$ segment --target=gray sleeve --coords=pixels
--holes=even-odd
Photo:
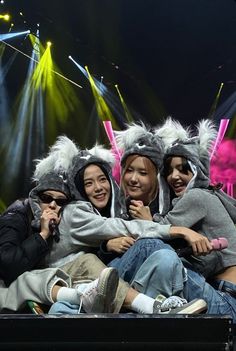
[[[169,229],[170,231],[170,225],[161,225],[152,221],[138,220],[127,221],[120,218],[106,218],[101,216],[97,213],[95,213],[90,203],[80,201],[76,201],[78,202],[67,205],[64,211],[59,228],[71,236],[74,243],[77,241],[85,245],[94,246],[98,246],[102,241],[121,236],[131,236],[138,238],[150,237],[170,240]]]
[[[172,210],[170,211],[163,218],[161,215],[157,214],[154,215],[154,220],[160,224],[170,224],[176,226],[183,226],[189,228],[193,227],[197,223],[205,217],[207,212],[206,206],[207,206],[206,198],[203,192],[198,189],[194,189],[184,194],[181,198],[180,197],[175,204]]]

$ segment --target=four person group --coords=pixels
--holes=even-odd
[[[229,314],[236,322],[236,255],[235,200],[224,193],[219,186],[211,184],[209,170],[211,146],[216,137],[217,129],[210,120],[200,121],[197,127],[198,134],[193,135],[178,122],[169,118],[161,125],[151,130],[142,123],[129,125],[125,130],[116,133],[116,141],[122,155],[120,162],[121,172],[121,183],[117,184],[112,174],[115,159],[112,151],[98,145],[89,150],[83,150],[66,136],[60,136],[44,158],[37,161],[34,177],[36,185],[30,192],[28,199],[18,200],[0,216],[0,276],[2,280],[0,309],[19,310],[30,299],[50,306],[49,313],[111,312],[130,311],[141,313],[192,313]],[[220,251],[214,251],[210,240],[223,236],[227,239],[228,247]],[[184,257],[179,257],[176,250],[187,246],[191,247],[191,253]]]

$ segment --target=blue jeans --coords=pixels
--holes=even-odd
[[[75,305],[70,303],[66,301],[59,301],[54,303],[53,303],[48,312],[48,314],[77,314],[84,313],[82,309],[82,311],[79,311],[79,305]]]
[[[236,284],[221,280],[215,281],[212,285],[206,282],[205,278],[200,274],[189,269],[187,271],[188,275],[188,279],[186,283],[184,289],[184,295],[187,300],[190,301],[196,298],[201,298],[205,300],[208,304],[208,308],[207,313],[210,314],[225,315],[229,315],[233,318],[233,323],[236,323],[236,298],[230,295],[229,293],[221,291],[222,285],[231,289],[236,292]]]
[[[186,271],[180,259],[175,252],[175,251],[167,249],[161,249],[156,251],[149,256],[141,266],[137,272],[131,284],[135,289],[155,299],[159,293],[167,297],[174,295],[182,296],[184,282],[187,278]]]
[[[165,243],[159,239],[150,238],[146,239],[140,239],[135,242],[123,255],[112,260],[107,266],[116,268],[120,277],[127,282],[130,283],[133,281],[136,274],[139,269],[146,259],[154,252],[161,249],[168,249],[173,251],[173,248],[169,245]]]

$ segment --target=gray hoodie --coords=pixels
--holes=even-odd
[[[172,203],[172,207],[166,215],[154,214],[154,220],[161,224],[171,224],[175,226],[184,226],[192,229],[206,236],[210,240],[221,237],[225,237],[228,241],[228,248],[221,251],[215,251],[206,256],[190,257],[189,261],[193,264],[194,268],[201,272],[206,277],[214,276],[225,268],[231,266],[236,265],[236,230],[235,226],[236,220],[236,200],[232,198],[216,187],[210,187],[209,166],[210,162],[209,153],[209,142],[203,146],[201,134],[206,140],[206,133],[201,133],[202,126],[209,131],[209,140],[211,140],[211,131],[212,125],[209,129],[206,121],[199,122],[199,135],[185,140],[178,141],[168,148],[165,155],[164,160],[170,156],[175,156],[184,157],[187,159],[193,174],[193,177],[189,183],[184,194],[180,197],[173,199]],[[164,178],[164,169],[160,179],[160,195],[161,207],[168,209],[170,196],[169,187]]]
[[[60,266],[75,259],[79,255],[89,252],[94,252],[94,249],[99,247],[102,241],[122,236],[132,236],[135,238],[144,238],[151,237],[169,240],[171,235],[169,235],[170,225],[160,225],[151,221],[137,220],[127,221],[117,217],[120,211],[118,197],[118,187],[113,178],[109,166],[105,161],[93,156],[89,157],[88,152],[82,152],[79,158],[75,159],[69,179],[69,183],[71,192],[77,200],[67,205],[64,209],[59,226],[60,234],[60,243],[53,243],[52,249],[47,258],[47,263],[51,266]],[[110,218],[104,217],[93,207],[91,203],[87,201],[82,193],[83,189],[77,190],[81,187],[76,183],[80,180],[76,177],[78,173],[88,165],[93,163],[105,167],[106,173],[109,177],[112,191],[111,198],[111,207]]]

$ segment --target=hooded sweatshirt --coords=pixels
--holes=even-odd
[[[47,262],[51,267],[60,266],[75,259],[79,255],[97,250],[100,245],[103,241],[122,236],[133,236],[134,238],[149,237],[160,238],[170,240],[169,230],[171,225],[160,225],[151,221],[137,220],[127,221],[117,217],[120,215],[120,209],[118,193],[119,189],[111,173],[111,167],[104,157],[99,157],[86,150],[81,152],[75,157],[68,175],[71,192],[75,200],[69,204],[64,209],[59,226],[60,236],[60,242],[56,244],[54,243],[52,249],[47,257]],[[81,185],[82,180],[78,173],[82,171],[90,164],[94,164],[99,165],[105,172],[108,177],[111,185],[110,218],[104,217],[98,211],[88,200],[83,192]]]
[[[210,187],[209,168],[210,161],[209,154],[209,147],[203,145],[201,141],[201,124],[207,123],[205,120],[199,123],[199,135],[188,139],[178,141],[167,149],[164,159],[164,165],[166,159],[171,156],[184,157],[189,163],[193,176],[188,185],[183,195],[173,199],[170,205],[170,195],[169,186],[164,177],[164,170],[162,170],[160,180],[160,207],[163,211],[163,215],[157,214],[154,215],[154,220],[161,224],[169,224],[188,227],[205,236],[210,240],[221,237],[225,237],[228,241],[228,247],[221,251],[212,251],[209,255],[196,257],[192,255],[188,259],[195,269],[207,277],[213,276],[230,266],[236,265],[236,201],[223,192],[216,187]],[[169,207],[169,212],[165,213]]]
[[[5,284],[8,285],[20,275],[26,271],[38,268],[45,268],[44,259],[50,248],[49,241],[45,241],[40,234],[40,223],[41,209],[40,209],[38,193],[43,191],[50,190],[61,191],[67,195],[69,195],[69,190],[61,177],[54,173],[50,173],[43,176],[37,183],[36,187],[32,189],[27,199],[21,199],[17,200],[7,208],[5,212],[0,217],[0,278],[4,280]]]

